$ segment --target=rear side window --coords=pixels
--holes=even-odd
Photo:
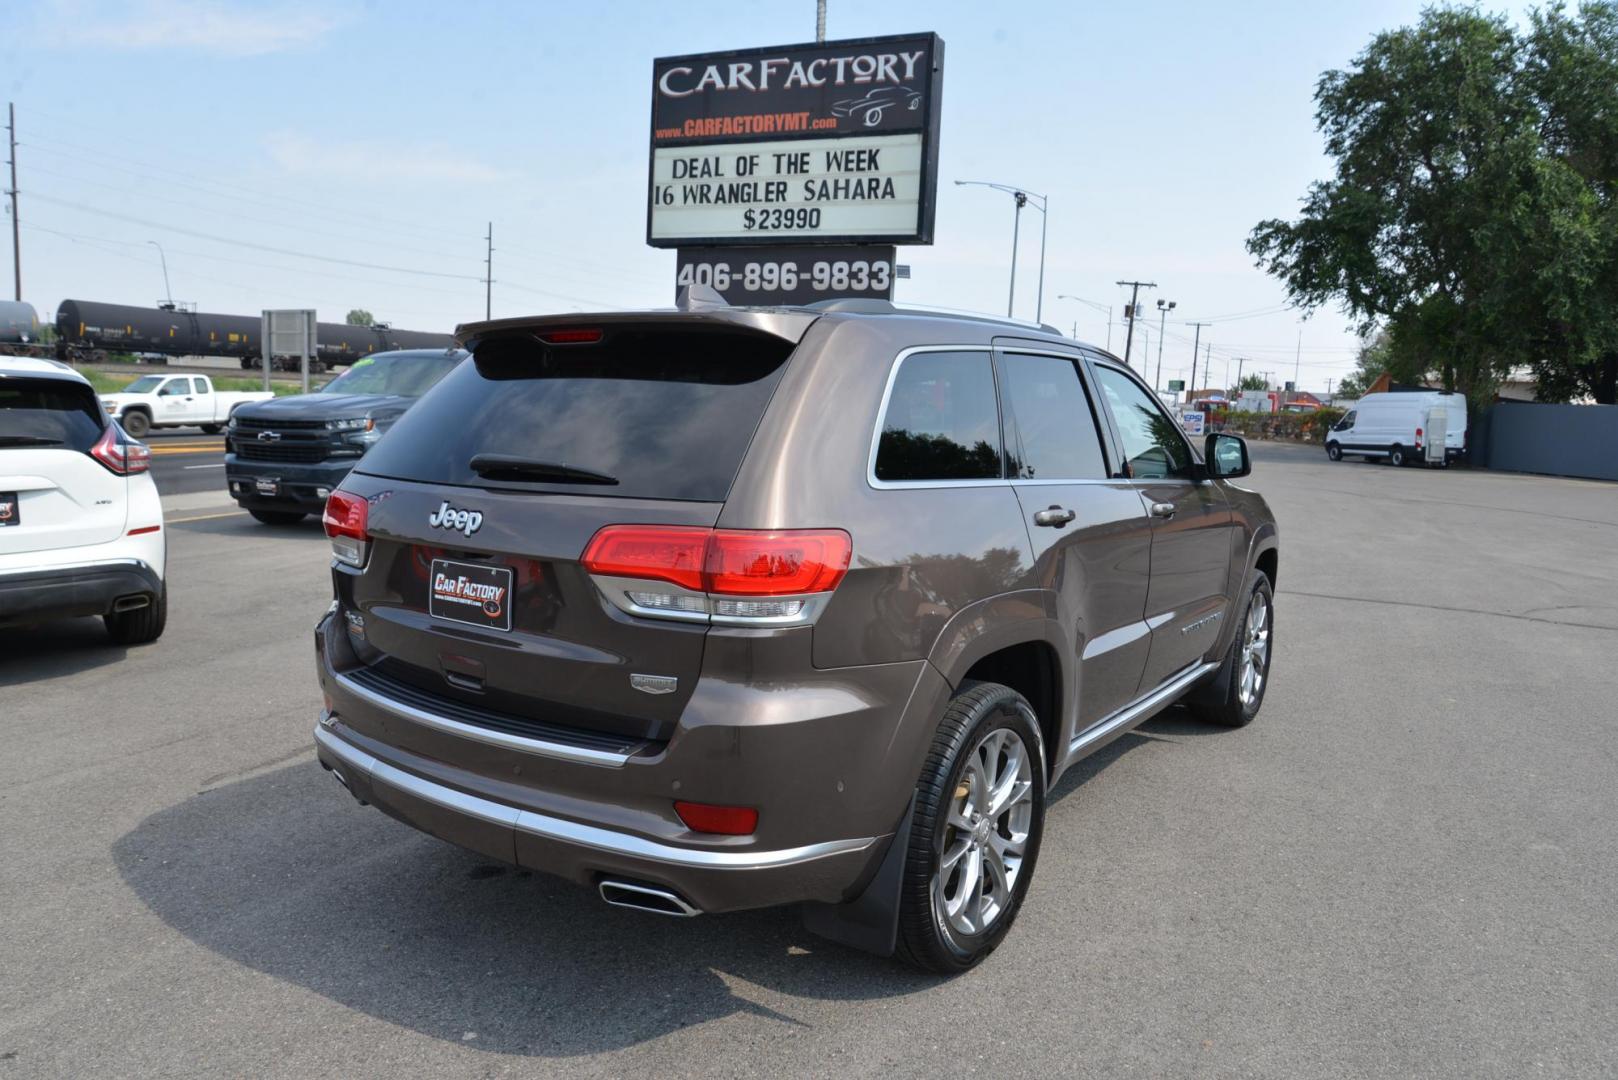
[[[874,470],[880,481],[925,481],[999,479],[1002,473],[998,410],[990,357],[987,352],[928,352],[911,354],[902,361],[894,379],[882,424]]]
[[[1104,479],[1107,475],[1097,426],[1074,360],[1046,355],[1006,353],[999,355],[1005,406],[1008,474],[1017,479]]]
[[[89,386],[67,380],[16,378],[0,378],[0,450],[11,448],[64,448],[86,452],[102,434],[104,426],[94,392]]]
[[[599,496],[723,502],[794,344],[765,334],[692,328],[608,327],[600,343],[545,345],[530,338],[489,340],[426,394],[362,460],[361,472],[390,478],[473,487],[563,492]],[[473,458],[514,460],[524,465],[495,472],[474,470]]]

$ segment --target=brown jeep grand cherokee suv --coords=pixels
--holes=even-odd
[[[1243,725],[1258,711],[1268,681],[1277,531],[1262,497],[1231,482],[1250,470],[1242,440],[1218,434],[1194,448],[1149,388],[1115,358],[1036,326],[843,301],[802,308],[724,308],[503,320],[461,328],[473,356],[410,410],[333,493],[324,520],[333,545],[335,600],[316,632],[324,708],[315,732],[320,760],[353,795],[423,830],[496,859],[594,884],[607,902],[680,916],[801,902],[812,930],[928,969],[963,970],[987,955],[1009,929],[1036,867],[1047,787],[1078,760],[1179,699],[1216,723]]]

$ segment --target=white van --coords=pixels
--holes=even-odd
[[[1444,465],[1465,454],[1467,425],[1466,396],[1448,391],[1398,391],[1364,395],[1327,434],[1326,447],[1329,458],[1335,462],[1347,455],[1359,455],[1368,460],[1385,459],[1397,466],[1414,463]]]

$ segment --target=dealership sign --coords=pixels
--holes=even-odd
[[[935,34],[922,34],[658,59],[654,65],[647,243],[663,247],[799,243],[932,243],[943,44]]]
[[[896,276],[895,249],[890,245],[793,245],[778,247],[732,247],[680,248],[677,254],[677,290],[694,285],[711,287],[733,306],[769,306],[806,304],[833,297],[891,300]]]

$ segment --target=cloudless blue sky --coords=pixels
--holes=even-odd
[[[813,39],[813,0],[716,3],[268,2],[10,0],[0,12],[0,84],[18,109],[24,295],[47,319],[64,297],[150,304],[163,296],[155,239],[165,247],[175,296],[208,310],[253,313],[266,306],[314,306],[324,320],[361,306],[399,327],[442,330],[483,313],[483,227],[495,222],[494,315],[670,303],[675,255],[644,246],[651,59],[660,55],[793,43]],[[1051,198],[1044,320],[1105,344],[1107,315],[1056,295],[1075,294],[1122,313],[1125,277],[1159,282],[1144,300],[1175,299],[1163,356],[1163,379],[1187,375],[1191,319],[1212,320],[1215,382],[1233,356],[1289,380],[1302,329],[1302,386],[1317,390],[1352,368],[1354,340],[1343,317],[1328,309],[1301,323],[1275,282],[1253,267],[1242,242],[1260,218],[1293,215],[1308,183],[1326,174],[1310,96],[1322,71],[1347,64],[1376,31],[1415,20],[1417,0],[1363,0],[1350,4],[1261,2],[1136,4],[830,1],[829,38],[936,30],[947,43],[936,244],[901,250],[915,277],[899,284],[900,300],[1003,313],[1010,251],[1010,197],[949,182],[976,178],[1020,185]],[[1017,315],[1034,317],[1039,215],[1024,212]],[[1157,318],[1152,313],[1148,372],[1157,364]]]

